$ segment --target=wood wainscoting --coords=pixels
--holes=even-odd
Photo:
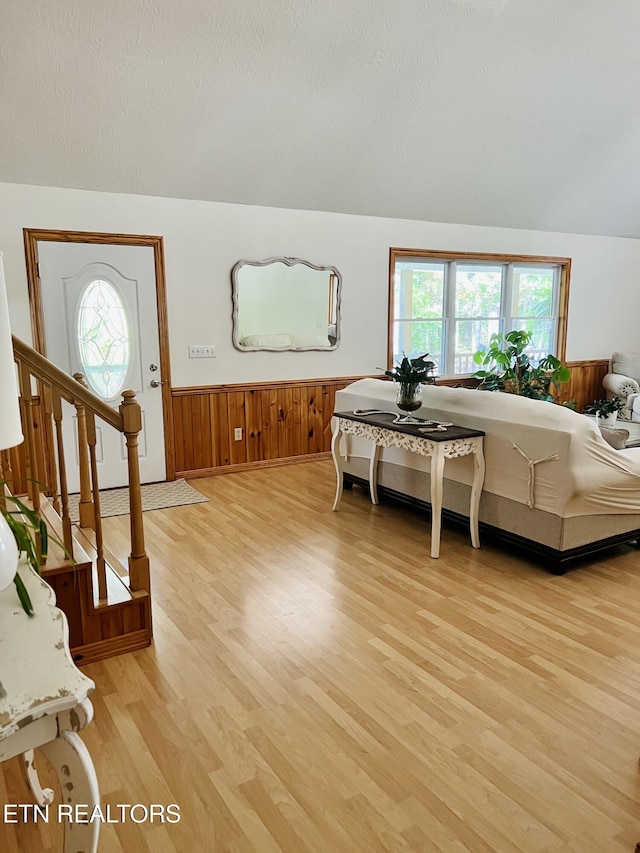
[[[196,477],[254,467],[300,461],[330,452],[331,422],[336,392],[362,376],[324,379],[179,388],[172,391],[175,430],[176,476]],[[235,430],[241,430],[241,438],[235,438]]]
[[[609,361],[605,360],[594,360],[572,361],[566,363],[571,372],[571,377],[568,383],[563,384],[559,398],[561,401],[576,400],[576,411],[582,412],[587,405],[595,400],[605,398],[605,392],[602,385],[603,378],[608,371]]]

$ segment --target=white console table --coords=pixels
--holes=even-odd
[[[364,437],[372,442],[369,472],[370,497],[373,504],[378,504],[377,487],[378,476],[377,471],[382,447],[398,447],[431,458],[431,558],[439,558],[444,469],[445,460],[474,454],[474,472],[470,502],[470,525],[471,543],[474,548],[480,548],[478,522],[479,501],[484,481],[485,467],[483,448],[484,432],[450,425],[441,432],[419,430],[428,428],[427,423],[409,424],[395,424],[393,413],[380,413],[369,415],[341,412],[333,414],[337,423],[333,434],[331,447],[337,478],[336,494],[333,509],[337,511],[343,491],[343,467],[340,452],[340,441],[343,434]]]
[[[99,800],[97,779],[90,755],[77,733],[91,721],[94,711],[88,697],[95,687],[93,681],[83,675],[73,662],[69,651],[68,628],[65,615],[56,607],[54,592],[29,566],[21,565],[19,571],[32,600],[35,613],[31,618],[23,611],[13,584],[0,593],[0,752],[0,762],[22,754],[22,766],[37,804],[42,807],[50,806],[50,823],[58,820],[53,791],[41,788],[35,765],[33,749],[40,749],[53,766],[60,784],[61,803],[74,814],[76,805],[90,813]],[[81,822],[65,820],[64,853],[96,853],[100,822]]]

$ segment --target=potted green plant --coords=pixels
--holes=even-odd
[[[584,413],[594,415],[599,425],[606,426],[612,426],[616,421],[618,413],[624,410],[625,406],[621,398],[615,396],[610,399],[603,399],[597,400],[585,407]]]
[[[553,401],[554,397],[552,390],[557,392],[560,384],[570,379],[570,371],[555,356],[548,354],[534,364],[526,351],[531,342],[532,333],[524,330],[515,330],[505,334],[497,333],[491,336],[488,347],[477,351],[473,356],[474,361],[483,368],[473,373],[474,377],[481,380],[478,387],[480,390],[503,391],[534,399]]]
[[[393,379],[398,385],[396,400],[397,407],[408,413],[421,407],[422,384],[435,384],[435,378],[432,374],[435,364],[429,357],[429,352],[411,359],[403,354],[402,360],[390,369],[384,371],[386,375]],[[408,414],[398,423],[412,423],[416,421]]]
[[[25,555],[28,563],[39,575],[41,571],[41,564],[46,557],[48,549],[48,530],[45,522],[18,498],[5,492],[5,483],[0,480],[0,511],[13,534],[19,552]],[[34,613],[31,601],[20,575],[16,573],[14,580],[18,597],[25,612],[31,617]],[[39,537],[39,549],[38,546],[36,537]]]

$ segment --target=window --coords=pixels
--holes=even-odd
[[[77,337],[82,370],[92,390],[104,399],[114,398],[123,387],[126,380],[130,362],[130,341],[129,324],[125,306],[118,292],[112,284],[102,279],[95,279],[89,283],[81,297],[77,323]]]
[[[523,328],[533,333],[530,355],[536,358],[550,353],[564,359],[564,336],[570,259],[502,255],[460,254],[430,251],[391,249],[390,272],[389,358],[394,362],[404,354],[411,357],[428,351],[438,365],[439,375],[469,375],[477,369],[472,357],[474,352],[487,345],[492,334]]]

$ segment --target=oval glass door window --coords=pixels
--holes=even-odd
[[[81,369],[91,389],[104,399],[112,399],[123,389],[129,369],[130,361],[130,326],[125,306],[120,295],[114,286],[105,280],[97,279],[89,283],[81,298],[78,316],[77,332]]]

